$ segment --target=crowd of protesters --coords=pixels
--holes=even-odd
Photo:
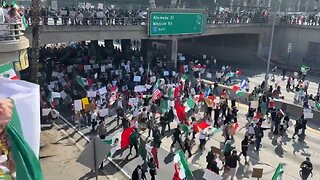
[[[286,136],[287,130],[294,124],[290,118],[290,114],[281,109],[275,108],[275,101],[280,98],[281,92],[279,86],[270,86],[266,91],[263,83],[252,91],[248,96],[249,104],[247,116],[248,124],[244,138],[241,142],[235,142],[233,137],[237,132],[239,127],[237,102],[235,97],[230,97],[228,90],[219,88],[220,84],[230,85],[240,80],[240,85],[233,88],[239,98],[244,96],[244,92],[249,91],[249,83],[247,79],[241,79],[241,72],[228,66],[217,67],[215,58],[191,58],[187,61],[180,62],[179,69],[175,69],[166,61],[164,56],[156,56],[150,65],[143,57],[143,51],[138,49],[123,53],[119,48],[99,46],[95,51],[85,45],[78,44],[43,47],[40,52],[40,59],[41,67],[39,75],[42,99],[42,109],[49,108],[48,119],[56,119],[57,110],[71,112],[73,121],[79,129],[90,126],[93,131],[97,131],[100,138],[104,140],[110,134],[106,126],[109,122],[105,122],[113,110],[116,115],[117,127],[125,131],[132,128],[128,141],[130,148],[129,157],[132,153],[135,148],[136,156],[142,156],[142,164],[137,166],[132,175],[137,180],[144,179],[148,168],[150,175],[154,180],[159,168],[159,161],[156,153],[160,147],[165,134],[170,133],[172,137],[171,149],[181,149],[189,158],[193,155],[191,151],[197,143],[196,138],[199,139],[199,150],[204,151],[208,140],[218,132],[222,132],[225,140],[222,154],[217,153],[217,148],[212,146],[206,158],[207,168],[218,175],[223,170],[222,177],[233,178],[240,161],[239,157],[244,155],[244,164],[249,164],[247,151],[251,145],[255,151],[259,151],[263,142],[264,135],[267,130],[276,135]],[[308,119],[303,112],[295,124],[292,140],[297,134],[300,140],[304,139]],[[90,104],[94,104],[94,108],[77,110],[74,100],[88,98]],[[208,73],[212,75],[216,71],[216,77],[210,77],[215,79],[215,83],[207,83],[201,79],[202,75]],[[141,145],[150,146],[150,151],[144,154],[141,150]],[[237,152],[234,147],[234,143],[241,143],[241,152]],[[147,129],[148,137],[144,140],[141,135]],[[53,92],[60,92],[60,96],[52,97]],[[171,129],[173,122],[177,123],[176,128]],[[142,91],[135,88],[139,86],[143,86]],[[106,86],[105,93],[99,90]],[[93,96],[87,92],[95,92]],[[138,102],[132,102],[136,97]],[[87,84],[82,84],[82,80]],[[190,108],[185,110],[186,106]]]

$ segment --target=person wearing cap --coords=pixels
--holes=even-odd
[[[301,170],[300,171],[300,175],[302,179],[303,180],[307,180],[310,174],[313,175],[312,173],[313,167],[312,163],[310,162],[310,158],[308,157],[306,157],[306,160],[302,162],[302,164],[300,166]]]

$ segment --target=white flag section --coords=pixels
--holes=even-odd
[[[3,99],[9,97],[14,100],[15,106],[20,119],[21,126],[25,140],[26,140],[31,148],[34,152],[36,156],[39,156],[40,138],[40,133],[41,129],[40,122],[40,90],[39,85],[20,80],[14,81],[6,79],[0,78],[0,99]]]
[[[217,174],[210,170],[206,169],[204,169],[204,172],[203,179],[208,180],[221,180],[221,177]]]
[[[6,134],[3,138],[8,137],[15,166],[16,174],[16,179],[31,180],[44,180],[39,160],[40,134],[40,89],[38,85],[24,81],[19,80],[15,81],[7,79],[0,78],[0,99],[11,98],[14,105],[12,109],[12,116],[10,120],[9,124],[6,125]]]

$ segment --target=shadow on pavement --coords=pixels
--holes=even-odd
[[[87,173],[83,176],[78,179],[81,180],[86,180],[91,179],[95,177],[96,177],[96,173],[92,171],[91,171]],[[98,175],[100,176],[104,175],[102,172],[98,171]]]

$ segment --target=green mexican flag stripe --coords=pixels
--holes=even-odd
[[[13,65],[10,63],[5,63],[7,64],[0,65],[0,73],[3,72],[8,71],[12,69],[13,69]]]
[[[15,107],[13,107],[13,112],[12,117],[10,122],[6,127],[6,131],[8,135],[11,149],[12,151],[16,166],[16,174],[17,180],[42,180],[44,179],[39,161],[39,160],[36,156],[33,151],[24,138],[23,134],[19,117],[17,111]]]

